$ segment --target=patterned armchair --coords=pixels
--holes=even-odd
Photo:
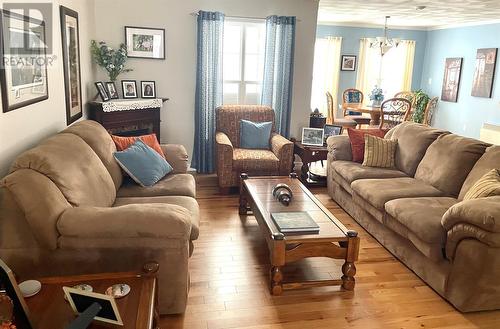
[[[239,186],[240,174],[244,172],[250,175],[287,175],[291,172],[293,157],[293,143],[275,132],[275,114],[273,109],[267,106],[249,105],[225,105],[216,109],[216,139],[217,171],[219,187],[222,193],[228,193],[230,187]],[[266,122],[273,121],[273,126],[270,141],[270,150],[245,149],[239,148],[240,142],[240,121],[243,119],[258,122]]]

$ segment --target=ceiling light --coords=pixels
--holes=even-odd
[[[383,56],[391,49],[398,46],[400,42],[401,41],[397,38],[388,38],[387,35],[388,30],[387,21],[390,17],[391,16],[386,16],[385,19],[384,32],[384,36],[382,37],[378,37],[374,39],[371,40],[370,47],[373,48],[379,48],[381,53],[381,56]]]

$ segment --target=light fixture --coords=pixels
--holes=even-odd
[[[383,56],[391,49],[398,46],[400,42],[400,38],[388,38],[387,35],[388,29],[387,24],[387,20],[391,17],[386,15],[385,19],[384,32],[384,36],[382,37],[378,37],[374,39],[371,40],[370,45],[371,48],[375,48],[380,49],[381,55],[382,56]]]

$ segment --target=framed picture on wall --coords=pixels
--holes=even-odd
[[[4,64],[0,68],[0,82],[2,97],[3,112],[7,112],[48,99],[47,57],[45,43],[45,22],[37,19],[4,10],[0,10],[1,18],[1,24],[2,42],[0,48],[0,57]]]
[[[354,55],[342,55],[341,62],[341,71],[355,71],[356,67],[356,56]]]
[[[82,101],[81,80],[80,57],[79,32],[78,17],[77,12],[60,5],[61,34],[62,36],[62,46],[65,88],[66,108],[66,115],[67,125],[69,125],[82,117],[83,110]]]
[[[462,63],[463,59],[461,58],[446,58],[445,62],[445,66],[443,82],[442,89],[441,100],[451,102],[457,102],[460,83]]]
[[[138,58],[161,59],[165,59],[165,29],[157,28],[149,28],[141,27],[125,26],[125,39],[129,58]]]
[[[492,97],[492,92],[496,63],[497,54],[498,48],[488,48],[484,49],[478,49],[477,51],[475,69],[473,79],[472,93],[471,94],[472,96],[490,98]]]

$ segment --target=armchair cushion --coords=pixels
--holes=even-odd
[[[240,172],[255,173],[277,173],[279,166],[279,160],[273,152],[268,150],[261,150],[247,149],[235,148],[233,152],[233,167]]]
[[[269,149],[269,144],[272,126],[273,122],[255,122],[247,120],[240,120],[240,147],[247,149]]]

